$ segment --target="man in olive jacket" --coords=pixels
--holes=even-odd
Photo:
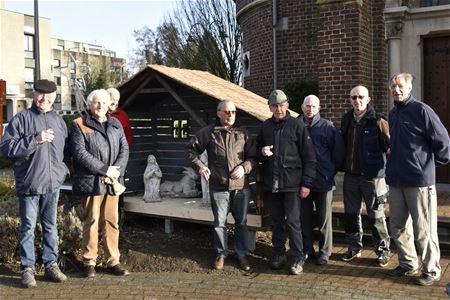
[[[263,189],[269,193],[267,203],[272,220],[272,242],[274,249],[274,255],[271,265],[273,269],[280,269],[286,261],[285,250],[286,235],[289,235],[290,251],[292,262],[289,273],[296,275],[302,272],[306,257],[303,253],[303,245],[300,218],[300,200],[309,196],[314,181],[316,170],[316,161],[314,147],[306,126],[299,119],[291,117],[288,110],[289,104],[286,96],[282,90],[274,90],[269,97],[269,107],[274,116],[263,122],[260,133],[257,139],[257,153],[263,164]]]
[[[230,211],[235,221],[235,249],[241,269],[245,271],[250,271],[251,267],[246,257],[248,249],[247,211],[250,199],[250,192],[247,175],[251,172],[256,163],[256,157],[254,143],[245,130],[234,126],[236,115],[236,107],[232,101],[225,100],[219,103],[217,110],[217,121],[203,128],[192,137],[186,147],[186,158],[205,180],[209,182],[212,212],[214,216],[214,244],[216,251],[216,256],[212,267],[216,269],[222,269],[228,252],[227,245],[227,216]],[[200,160],[200,156],[206,149],[208,156],[208,167]]]

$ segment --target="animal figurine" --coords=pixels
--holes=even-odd
[[[145,192],[143,198],[144,202],[157,202],[161,201],[160,192],[160,183],[162,175],[161,171],[154,155],[150,154],[147,159],[147,165],[143,175],[143,179],[145,187]]]
[[[160,193],[161,197],[173,197],[190,198],[197,197],[201,194],[196,188],[196,181],[200,176],[190,167],[184,167],[183,175],[185,174],[180,181],[167,181],[163,182],[160,186]]]

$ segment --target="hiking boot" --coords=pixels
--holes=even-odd
[[[377,259],[377,262],[380,267],[386,267],[388,264],[389,260],[389,256],[384,254],[380,255]]]
[[[396,268],[390,271],[389,272],[388,274],[393,277],[397,277],[410,276],[418,274],[419,270],[417,269],[415,269],[409,270],[401,266],[397,266]]]
[[[225,258],[222,256],[217,256],[213,262],[212,267],[217,270],[222,270],[224,266],[224,262]]]
[[[36,287],[36,283],[34,275],[34,271],[31,267],[27,267],[21,271],[21,283],[24,288],[32,288]]]
[[[246,256],[238,256],[239,265],[241,269],[247,272],[251,271],[251,267],[248,260]]]
[[[272,259],[271,264],[271,268],[275,270],[277,270],[281,269],[284,265],[286,261],[286,256],[284,255],[275,255]]]
[[[435,283],[440,281],[440,276],[434,277],[427,274],[422,273],[420,277],[417,278],[414,282],[415,284],[423,286],[429,286],[434,284]]]
[[[130,274],[131,273],[119,264],[118,264],[112,267],[108,267],[107,270],[109,272],[114,275],[119,276],[126,276]]]
[[[57,262],[53,262],[49,267],[45,268],[44,277],[45,278],[55,282],[63,282],[67,280],[67,276],[62,272],[58,266]]]
[[[307,257],[302,257],[302,258],[297,260],[292,263],[289,269],[290,274],[293,275],[297,275],[303,272],[303,268],[306,258]]]
[[[361,251],[359,250],[348,250],[341,258],[341,260],[347,262],[351,261],[356,258],[359,258],[361,255]]]
[[[328,262],[328,257],[320,255],[316,260],[316,264],[319,265],[326,265]]]
[[[92,278],[96,276],[96,274],[95,267],[91,265],[88,265],[84,266],[83,272],[83,276],[87,278]]]

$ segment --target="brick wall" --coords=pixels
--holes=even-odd
[[[344,1],[318,5],[315,0],[279,0],[278,18],[288,18],[287,29],[277,31],[277,84],[279,88],[289,81],[295,81],[311,75],[319,79],[319,96],[322,108],[321,115],[339,125],[342,114],[350,108],[349,91],[355,85],[362,84],[368,87],[376,110],[387,115],[387,50],[384,35],[383,10],[385,1],[375,0],[363,0],[361,5],[356,1]],[[268,1],[266,5],[248,11],[239,20],[243,34],[243,51],[251,51],[251,69],[250,76],[243,79],[246,88],[264,97],[270,93],[272,86],[272,2]],[[236,0],[237,11],[252,0]]]

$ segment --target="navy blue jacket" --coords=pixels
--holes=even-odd
[[[0,146],[4,156],[12,160],[15,175],[16,191],[18,195],[44,194],[56,191],[70,174],[66,162],[68,163],[68,156],[64,154],[65,145],[67,137],[67,128],[62,118],[54,111],[44,113],[33,103],[31,108],[20,112],[13,117],[6,129],[2,144]],[[36,144],[36,138],[40,132],[47,129],[53,129],[54,133],[54,138],[51,143],[47,142],[40,144]]]
[[[257,138],[257,153],[260,159],[263,163],[263,189],[276,192],[298,192],[301,186],[312,188],[316,171],[316,162],[314,148],[306,126],[299,120],[290,116],[289,111],[286,116],[280,123],[272,117],[263,122],[260,133]],[[263,157],[261,153],[262,146],[274,145],[272,151],[274,155],[267,157]],[[275,188],[274,183],[278,179],[278,188]]]
[[[378,120],[385,122],[376,113],[372,106],[367,106],[367,111],[360,121],[361,122],[359,134],[357,137],[359,140],[359,162],[361,170],[361,175],[365,177],[367,180],[371,180],[375,178],[381,178],[385,176],[386,155],[389,145],[388,137],[389,133],[386,125],[386,134],[382,134]],[[354,117],[354,110],[352,109],[344,114],[342,118],[340,131],[343,138],[345,147],[347,147],[347,132],[351,122]],[[346,149],[346,155],[349,155],[351,149]]]
[[[344,147],[343,140],[338,130],[331,121],[321,118],[319,113],[313,117],[312,123],[308,124],[305,120],[304,114],[298,118],[307,126],[307,127],[314,146],[317,161],[316,174],[312,190],[316,192],[325,192],[330,191],[335,184],[334,179],[335,174],[342,164],[344,156]]]
[[[403,102],[405,103],[396,103],[389,115],[391,139],[391,149],[387,164],[386,175],[388,184],[392,186],[403,187],[419,187],[435,185],[435,163],[439,165],[447,164],[450,160],[450,145],[449,136],[447,131],[436,114],[429,106],[422,102],[417,100],[411,96]]]

